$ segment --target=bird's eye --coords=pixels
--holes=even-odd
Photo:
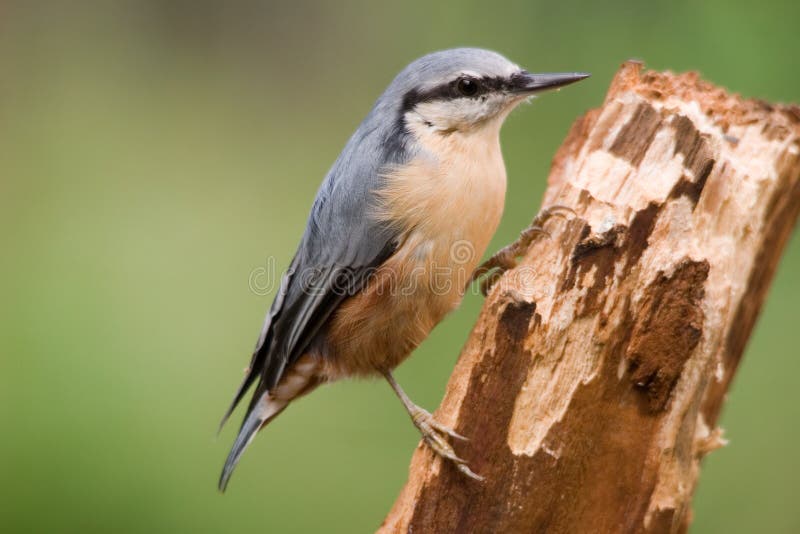
[[[466,77],[457,79],[456,86],[458,91],[461,95],[469,97],[474,96],[477,94],[479,87],[477,81],[471,78]]]

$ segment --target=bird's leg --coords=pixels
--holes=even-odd
[[[501,249],[476,269],[471,278],[470,283],[475,281],[481,277],[487,275],[481,284],[481,292],[485,297],[491,288],[505,271],[515,268],[517,264],[517,258],[525,253],[537,235],[551,236],[544,228],[545,223],[552,217],[564,217],[575,214],[574,210],[566,206],[554,205],[540,211],[533,220],[530,226],[523,230],[517,240]]]
[[[464,460],[457,456],[452,447],[448,442],[445,436],[449,436],[461,440],[467,439],[446,426],[436,421],[429,412],[413,403],[396,381],[390,371],[383,371],[384,376],[408,412],[414,424],[420,432],[426,444],[439,456],[453,462],[456,467],[464,474],[476,480],[483,480],[483,478],[472,471]]]

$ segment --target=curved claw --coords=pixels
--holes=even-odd
[[[483,478],[476,474],[468,467],[467,462],[458,456],[449,442],[445,439],[445,435],[450,436],[456,439],[467,440],[467,438],[457,433],[447,426],[435,420],[431,414],[422,408],[417,407],[412,419],[422,435],[423,440],[431,449],[437,455],[454,463],[459,470],[466,475],[476,480],[483,480]]]
[[[457,464],[457,468],[464,474],[469,477],[477,481],[481,482],[485,480],[485,478],[475,473],[465,464]]]
[[[553,216],[557,216],[566,218],[565,214],[559,212],[565,212],[569,215],[574,216],[578,214],[571,208],[565,205],[552,205],[540,211],[540,215],[545,215],[545,217]]]
[[[493,286],[505,272],[517,266],[516,259],[524,254],[537,235],[542,235],[552,240],[552,234],[544,228],[544,224],[552,217],[559,217],[566,218],[570,215],[575,216],[576,212],[570,207],[563,205],[553,205],[541,210],[532,221],[531,226],[521,231],[518,240],[503,248],[480,266],[473,273],[470,282],[475,281],[481,277],[485,276],[480,286],[480,290],[483,296],[487,296]]]
[[[539,234],[543,235],[549,239],[552,239],[552,234],[541,226],[531,226],[520,233],[521,240],[529,241],[532,240],[535,235]]]
[[[498,269],[493,271],[489,275],[485,277],[481,284],[481,292],[484,297],[488,296],[489,293],[494,285],[498,281],[505,271]]]
[[[457,433],[449,427],[440,423],[432,418],[428,423],[435,429],[448,435],[456,439],[464,441],[469,441],[469,438]]]
[[[456,455],[451,445],[435,430],[429,429],[430,433],[423,432],[423,438],[425,442],[435,454],[454,463],[455,467],[464,474],[475,480],[482,481],[485,479],[472,471],[465,460]]]
[[[451,446],[446,442],[442,436],[434,432],[423,436],[424,440],[433,451],[440,456],[460,465],[466,463],[464,460],[457,456]]]
[[[466,440],[466,438],[445,425],[435,420],[431,414],[411,401],[394,378],[390,370],[382,370],[387,381],[402,402],[413,422],[422,435],[423,440],[431,449],[435,453],[441,457],[450,460],[464,474],[476,480],[483,480],[483,478],[471,471],[464,460],[457,456],[450,443],[446,440],[445,436],[449,436],[457,439]]]

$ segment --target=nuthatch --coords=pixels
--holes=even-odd
[[[404,405],[428,445],[441,457],[451,460],[464,474],[480,479],[454,452],[446,437],[463,438],[432,418],[431,414],[411,402],[391,373],[419,344],[438,322],[459,304],[473,275],[508,263],[508,249],[475,270],[499,222],[504,206],[506,175],[499,142],[501,124],[514,107],[539,92],[566,85],[588,77],[583,73],[530,74],[497,53],[480,49],[462,48],[431,53],[411,63],[393,80],[355,132],[325,178],[314,201],[304,235],[268,313],[245,377],[223,419],[223,424],[251,386],[258,381],[244,420],[222,471],[219,486],[223,492],[235,466],[254,435],[296,399],[325,383],[352,376],[384,376]]]

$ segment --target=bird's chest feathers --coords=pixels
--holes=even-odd
[[[460,302],[467,284],[498,224],[503,210],[506,177],[497,136],[487,139],[463,139],[457,134],[446,136],[438,136],[422,144],[420,155],[408,164],[391,169],[386,174],[385,186],[376,194],[378,202],[371,216],[390,223],[400,230],[399,245],[394,254],[383,263],[362,292],[344,302],[337,312],[330,328],[329,341],[333,353],[347,355],[347,372],[343,373],[333,358],[326,376],[361,372],[368,373],[377,368],[393,368],[413,350],[439,321]]]
[[[394,169],[388,174],[386,187],[380,194],[381,203],[380,216],[399,224],[405,235],[406,246],[411,248],[418,259],[443,265],[453,261],[453,256],[459,253],[455,261],[462,262],[461,268],[471,269],[476,266],[496,229],[503,211],[506,183],[506,175],[497,132],[492,130],[465,135],[457,132],[448,135],[434,134],[420,137],[421,154],[407,165]]]

